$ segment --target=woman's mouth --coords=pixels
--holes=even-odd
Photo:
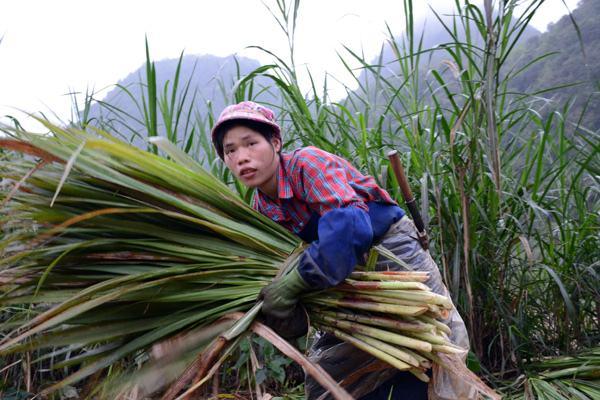
[[[257,170],[253,168],[245,168],[240,171],[240,178],[247,180],[252,179],[256,174]]]

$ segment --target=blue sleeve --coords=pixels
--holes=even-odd
[[[347,277],[358,263],[363,261],[363,255],[370,249],[373,239],[373,231],[368,213],[361,208],[351,206],[330,210],[321,216],[318,227],[318,240],[312,242],[300,258],[299,272],[303,279],[315,290],[328,288],[337,285]]]

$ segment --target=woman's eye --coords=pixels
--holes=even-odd
[[[252,146],[256,144],[256,142],[251,142],[250,141],[249,146]]]

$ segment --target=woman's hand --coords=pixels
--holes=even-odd
[[[290,317],[294,311],[294,309],[299,301],[299,296],[310,289],[308,285],[304,280],[296,268],[286,275],[281,277],[275,278],[271,283],[261,290],[259,297],[263,302],[262,313],[268,316],[283,319]]]
[[[267,286],[261,290],[259,298],[263,300],[262,312],[263,316],[263,322],[270,327],[284,339],[292,339],[303,336],[308,330],[308,320],[306,312],[303,307],[299,304],[299,298],[302,293],[308,291],[309,287],[296,268],[286,275],[275,279]]]

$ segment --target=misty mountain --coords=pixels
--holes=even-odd
[[[576,118],[587,106],[587,112],[583,120],[584,125],[592,129],[600,129],[600,26],[596,19],[600,12],[600,0],[583,0],[573,14],[580,30],[585,57],[582,52],[577,32],[568,16],[551,25],[544,34],[531,27],[526,29],[504,69],[504,73],[516,70],[547,53],[556,53],[535,63],[528,69],[512,78],[509,85],[509,91],[521,93],[533,93],[557,86],[562,88],[542,93],[538,98],[542,102],[535,105],[536,109],[548,110],[559,109],[567,102],[572,102],[571,119]],[[210,121],[206,121],[207,116],[218,114],[226,104],[233,103],[232,88],[238,80],[260,66],[259,62],[248,58],[220,57],[209,55],[187,55],[182,58],[177,100],[181,112],[177,127],[178,141],[188,137],[192,126],[208,128]],[[118,133],[138,145],[144,146],[145,141],[140,139],[147,136],[142,99],[147,99],[146,76],[146,66],[142,65],[139,69],[126,76],[100,103],[93,103],[87,119],[100,126],[109,126],[111,131]],[[426,87],[427,79],[431,81],[431,70],[436,68],[446,80],[450,91],[459,92],[459,81],[451,75],[457,73],[447,52],[439,48],[441,44],[452,42],[452,38],[439,21],[431,19],[425,24],[421,22],[415,24],[418,39],[423,31],[422,49],[437,48],[434,52],[423,53],[418,66],[423,96],[427,96]],[[179,59],[168,59],[155,62],[157,89],[157,95],[163,106],[169,103]],[[393,47],[386,43],[379,57],[371,61],[371,65],[378,66],[380,75],[396,86],[400,86],[405,78],[401,72]],[[368,98],[371,105],[376,104],[380,107],[388,101],[381,97],[382,89],[375,84],[374,73],[364,70],[358,78],[363,86],[359,95]],[[265,78],[257,77],[254,84],[254,96],[259,92],[258,101],[279,104],[275,91],[260,91],[273,84]],[[158,121],[158,132],[164,136],[169,130],[159,110]],[[172,130],[176,123],[174,119],[170,124]],[[464,31],[459,31],[459,36],[464,36]],[[576,82],[578,86],[567,86]],[[384,112],[376,109],[371,112]]]
[[[260,66],[259,62],[249,58],[229,56],[221,57],[210,55],[185,55],[180,59],[165,59],[154,62],[158,108],[157,123],[159,134],[164,136],[170,131],[177,131],[178,140],[185,139],[196,122],[201,121],[201,127],[206,125],[204,120],[211,110],[217,114],[228,104],[232,102],[232,89],[237,81]],[[148,136],[145,120],[148,95],[146,65],[142,65],[124,78],[100,101],[92,103],[87,119],[92,124],[106,128],[139,146],[145,146],[144,138]],[[171,108],[172,95],[175,84],[177,69],[181,61],[174,105],[175,112],[172,118],[165,118],[161,109],[167,106]],[[273,102],[275,97],[268,92],[262,92],[259,98],[265,102]],[[258,78],[254,84],[256,94],[266,80]]]
[[[592,130],[600,130],[600,24],[597,19],[600,14],[600,0],[581,0],[572,14],[577,24],[576,28],[568,15],[563,17],[555,23],[550,25],[545,33],[533,37],[523,42],[515,51],[510,63],[515,67],[523,66],[544,55],[551,54],[540,62],[535,63],[529,68],[511,80],[510,88],[523,93],[533,93],[553,88],[558,88],[541,94],[550,107],[546,109],[560,109],[568,102],[572,104],[569,113],[574,121],[585,111],[581,124]],[[578,35],[577,28],[581,34],[581,42]]]
[[[507,85],[510,92],[536,94],[534,108],[539,109],[543,114],[555,110],[560,110],[569,102],[571,119],[576,120],[585,112],[581,122],[586,127],[593,130],[600,130],[600,25],[596,17],[600,14],[600,0],[582,0],[572,14],[576,27],[568,15],[564,16],[557,22],[549,25],[547,31],[542,33],[531,27],[526,28],[503,68],[503,73],[512,75]],[[421,95],[427,97],[426,86],[428,81],[436,87],[440,85],[431,78],[431,70],[437,70],[444,79],[448,90],[455,93],[460,92],[459,83],[457,79],[459,68],[449,54],[439,47],[445,43],[452,42],[450,35],[438,20],[430,21],[426,24],[415,24],[416,28],[416,47],[422,31],[423,37],[422,49],[437,49],[420,55],[418,76],[420,77]],[[406,77],[402,72],[398,63],[398,58],[391,44],[386,44],[378,58],[371,60],[370,64],[379,70],[380,75],[399,88]],[[382,95],[383,91],[378,90],[375,74],[365,69],[359,76],[359,80],[365,89],[361,89],[360,96],[368,96],[370,104],[377,104],[380,108],[390,100]],[[475,46],[483,45],[481,39],[473,41]],[[464,37],[464,30],[459,30],[459,37]],[[513,73],[522,70],[517,76]],[[395,101],[397,108],[402,106]],[[578,36],[578,28],[582,38]],[[522,68],[531,63],[530,67]],[[476,31],[473,25],[471,31]]]
[[[446,45],[454,52],[455,40],[448,31],[453,29],[453,21],[451,16],[441,15],[442,22],[434,17],[414,23],[414,35],[412,53],[417,55],[411,61],[418,63],[412,67],[408,60],[399,60],[411,51],[409,43],[402,38],[396,37],[393,43],[386,43],[378,56],[369,62],[370,67],[363,69],[357,80],[361,83],[361,88],[355,93],[359,96],[366,96],[376,113],[382,112],[392,98],[393,93],[380,78],[384,79],[395,88],[401,88],[412,74],[418,77],[419,95],[426,103],[430,102],[428,84],[435,88],[439,87],[440,83],[435,80],[432,75],[433,70],[437,71],[444,80],[444,86],[450,93],[458,93],[462,92],[460,77],[462,66],[458,65],[446,49]],[[477,29],[476,25],[473,21],[467,29],[461,25],[456,26],[456,35],[460,41],[466,43],[466,36],[470,36],[472,45],[476,48],[484,48],[483,40]],[[535,28],[527,26],[521,36],[520,41],[526,41],[539,36],[540,32]],[[402,110],[403,106],[398,99],[392,102],[396,110]],[[450,106],[449,101],[442,96],[437,99],[445,106]],[[402,63],[410,65],[403,67]],[[513,25],[517,22],[513,19]],[[473,51],[481,54],[478,50]],[[469,63],[465,58],[464,62]]]
[[[439,49],[445,44],[452,44],[454,40],[444,25],[438,19],[431,17],[426,20],[417,21],[414,23],[415,29],[414,50],[416,53],[419,49],[424,52],[420,55],[420,62],[421,68],[427,68],[429,67],[438,68],[443,60],[451,58],[447,52]],[[385,77],[390,77],[399,72],[397,68],[397,57],[392,46],[388,42],[382,49],[381,54],[376,58],[372,60],[372,65],[382,65],[382,75]],[[540,32],[532,26],[527,26],[519,40],[524,41],[540,36]],[[473,38],[473,45],[478,46],[483,46],[483,43],[474,23],[469,27],[471,37]],[[463,41],[466,35],[464,27],[458,25],[457,30],[459,39]],[[440,16],[448,28],[452,29],[452,22],[451,17],[443,15]],[[359,77],[361,82],[365,82],[368,78],[368,73],[364,70]],[[396,43],[400,46],[400,38],[395,38]],[[438,49],[438,50],[429,51],[433,49]]]

